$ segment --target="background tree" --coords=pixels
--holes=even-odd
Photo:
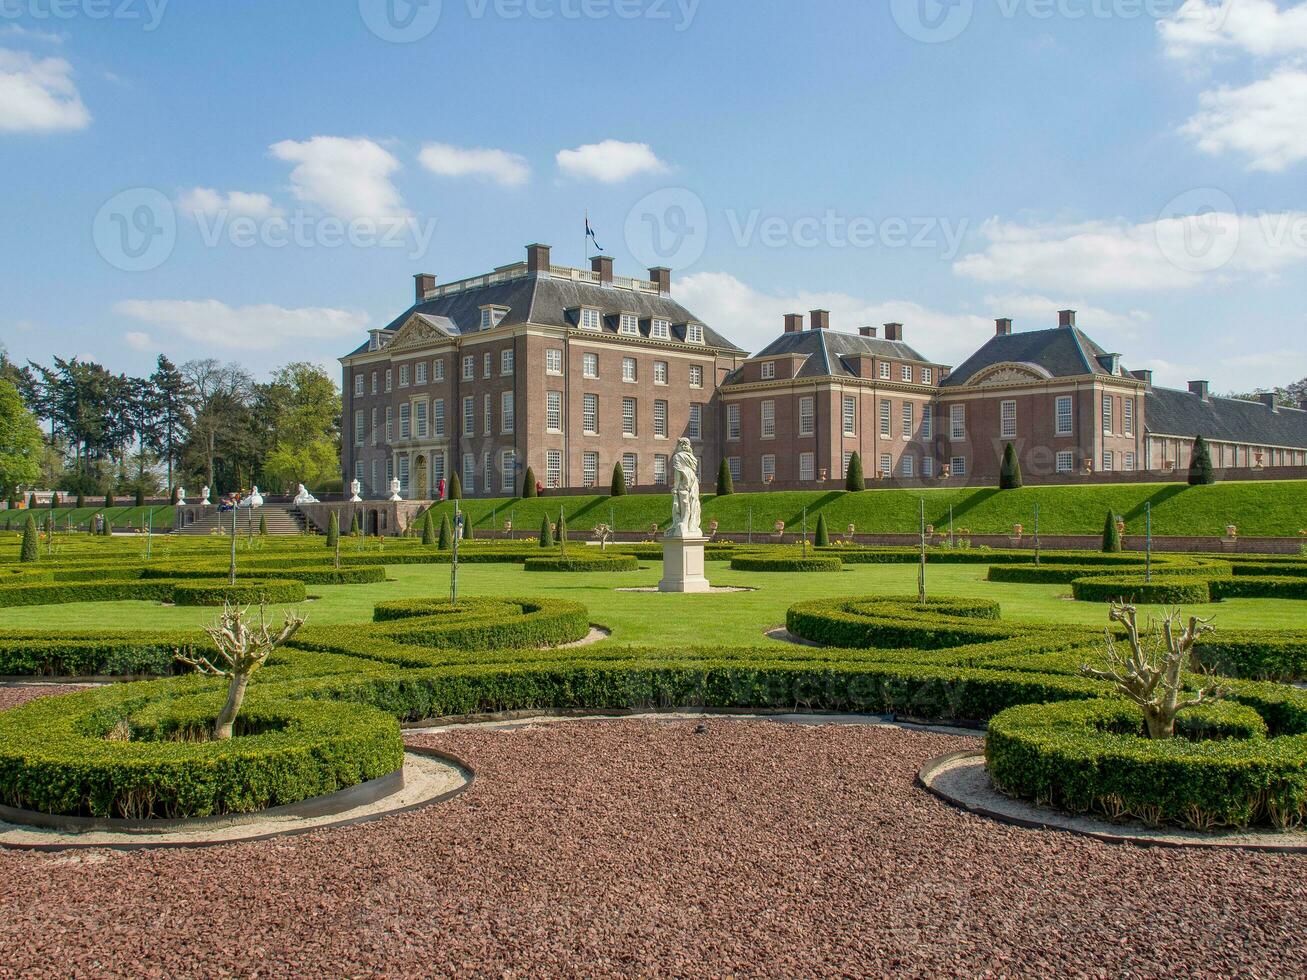
[[[722,458],[717,475],[716,490],[716,495],[721,496],[730,495],[734,493],[733,486],[733,480],[728,463],[728,459]]]
[[[1201,434],[1195,438],[1188,476],[1188,484],[1193,486],[1214,484],[1216,480],[1209,449],[1207,442]]]
[[[851,454],[846,473],[846,491],[865,491],[865,482],[859,453],[855,451]]]
[[[150,377],[151,391],[155,400],[153,407],[154,425],[146,435],[148,448],[155,453],[166,469],[166,485],[170,492],[175,488],[173,468],[180,465],[183,447],[188,438],[191,421],[191,400],[195,392],[186,377],[166,356],[161,354],[158,358],[155,371]]]
[[[1102,552],[1107,553],[1120,553],[1123,549],[1121,535],[1117,525],[1117,518],[1110,510],[1106,517],[1102,540]]]
[[[223,365],[213,358],[186,362],[181,370],[192,390],[191,425],[183,452],[183,465],[189,475],[216,491],[221,480],[226,487],[234,490],[242,487],[242,475],[252,475],[257,440],[254,433],[254,418],[250,408],[254,381],[238,364]]]
[[[610,491],[610,496],[617,497],[626,495],[627,490],[624,472],[621,462],[619,460],[614,466],[611,482]]]
[[[525,473],[521,494],[523,498],[536,498],[538,495],[537,480],[532,468],[528,466]]]
[[[1013,444],[1009,442],[1005,446],[1000,467],[1000,490],[1020,489],[1023,484],[1020,464]]]
[[[253,386],[253,412],[258,431],[263,434],[261,451],[263,475],[270,483],[288,490],[300,482],[319,487],[333,484],[339,477],[341,408],[341,398],[334,382],[320,366],[305,362],[292,362],[277,370],[267,384]]]
[[[44,439],[36,419],[26,407],[16,387],[8,380],[0,379],[0,492],[11,495],[21,486],[36,483],[41,471],[40,461],[44,445]]]
[[[20,551],[20,561],[24,563],[36,562],[39,558],[39,541],[37,527],[34,516],[30,514],[25,521]]]

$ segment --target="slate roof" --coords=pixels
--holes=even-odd
[[[857,377],[851,361],[860,356],[874,356],[934,364],[904,342],[842,333],[827,329],[805,330],[782,334],[756,354],[752,355],[751,360],[776,356],[795,355],[807,358],[796,374],[797,378],[836,376]],[[723,383],[728,384],[735,380],[738,372],[732,372]]]
[[[529,323],[550,326],[577,326],[566,311],[583,306],[598,308],[604,315],[602,333],[616,334],[619,312],[636,313],[641,321],[641,335],[648,337],[651,318],[668,319],[672,324],[673,340],[684,341],[687,321],[702,322],[672,297],[593,283],[584,283],[535,274],[526,274],[510,280],[469,288],[415,304],[388,324],[385,330],[396,331],[415,313],[443,320],[450,332],[466,335],[480,331],[480,307],[488,305],[507,307],[509,312],[499,321],[499,326]],[[741,349],[705,324],[704,341],[706,346],[744,353]],[[367,351],[366,344],[352,353]]]
[[[1146,392],[1145,423],[1148,433],[1192,438],[1200,434],[1210,440],[1307,449],[1307,411],[1283,407],[1273,412],[1262,403],[1214,396],[1205,401],[1198,396],[1187,391],[1163,388],[1152,388]]]
[[[1053,377],[1081,376],[1089,374],[1110,375],[1111,356],[1077,327],[1060,327],[1042,330],[1018,332],[1006,335],[996,335],[954,370],[942,383],[942,387],[956,387],[964,384],[978,373],[997,364],[1008,362],[1035,365],[1044,369]],[[1116,373],[1120,377],[1124,372],[1118,365]]]

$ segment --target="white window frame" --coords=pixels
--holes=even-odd
[[[798,407],[798,436],[803,437],[812,437],[815,432],[815,404],[813,396],[800,396]]]
[[[704,332],[702,324],[695,322],[688,322],[686,328],[686,341],[689,343],[700,344],[704,343]]]
[[[702,365],[691,365],[689,369],[689,387],[699,389],[703,388],[703,379],[704,377]]]
[[[727,405],[727,441],[738,441],[741,437],[741,405],[738,403],[731,403]]]
[[[624,453],[622,456],[623,473],[625,485],[629,488],[634,487],[636,483],[638,468],[638,455],[635,453]]]
[[[501,350],[500,357],[500,376],[512,376],[515,372],[515,349],[510,347]]]
[[[414,425],[415,437],[419,439],[428,438],[429,430],[429,407],[427,399],[419,399],[414,404]]]
[[[492,351],[484,351],[482,357],[482,379],[490,379],[492,375],[494,358]]]
[[[599,361],[598,354],[594,352],[583,352],[582,357],[583,378],[590,379],[599,379]]]
[[[438,398],[433,400],[432,407],[432,431],[434,436],[438,437],[442,437],[446,435],[445,420],[445,402],[443,398]]]
[[[654,437],[660,439],[666,439],[668,436],[668,401],[659,399],[654,401],[653,417]]]
[[[545,482],[548,489],[558,489],[562,487],[562,472],[563,460],[561,450],[551,449],[546,451],[546,478]]]
[[[548,433],[561,433],[563,426],[563,397],[561,391],[551,390],[546,392],[545,426]]]
[[[933,478],[934,474],[934,457],[928,455],[922,457],[920,468],[922,477],[929,478]]]
[[[511,495],[516,492],[516,449],[502,449],[500,457],[501,485],[501,492],[507,493]]]
[[[842,398],[842,428],[844,436],[856,436],[856,410],[857,404],[855,396],[845,394]]]
[[[354,417],[355,438],[354,445],[360,447],[364,445],[366,437],[366,428],[365,413],[361,410],[355,410]]]
[[[733,456],[727,458],[728,471],[731,475],[733,481],[739,481],[742,476],[742,462],[740,456]]]
[[[622,362],[622,379],[624,383],[636,383],[638,380],[638,363],[636,358],[632,357],[623,357]]]
[[[469,395],[463,397],[462,416],[462,432],[465,437],[475,436],[475,400],[474,396]]]
[[[599,310],[591,307],[584,307],[580,309],[579,318],[579,324],[582,330],[597,331],[601,330],[602,320]]]
[[[638,405],[636,397],[622,397],[622,433],[624,437],[634,437],[638,435]]]
[[[879,374],[881,380],[890,380],[892,376],[892,366],[890,362],[884,361],[880,361]]]
[[[493,397],[489,392],[483,394],[483,435],[488,436],[493,434]]]
[[[399,367],[399,387],[402,389],[410,386],[410,364],[401,364]]]
[[[915,424],[915,414],[914,403],[910,401],[904,401],[902,405],[901,414],[901,432],[902,438],[906,440],[911,439]]]
[[[653,465],[653,483],[656,485],[666,485],[667,481],[667,473],[668,457],[663,454],[655,454]]]
[[[469,381],[475,379],[475,356],[470,354],[464,356],[462,360],[462,380]]]
[[[882,474],[886,478],[893,475],[893,458],[891,454],[887,453],[883,453],[879,455],[877,471],[877,478],[881,478]]]
[[[582,473],[583,485],[588,488],[596,486],[598,478],[599,454],[593,451],[587,451],[582,454]]]
[[[428,366],[426,361],[418,361],[414,367],[414,385],[425,385],[427,382],[427,370]]]
[[[776,469],[776,459],[775,454],[763,454],[760,459],[760,471],[762,482],[767,483],[775,479]]]
[[[966,439],[966,404],[956,403],[950,406],[950,439],[954,441],[962,441]]]
[[[915,477],[915,473],[914,456],[905,453],[900,459],[899,472],[901,476],[910,478]]]
[[[1101,398],[1101,412],[1102,432],[1106,435],[1111,435],[1114,431],[1114,403],[1112,395],[1108,394],[1103,394]]]
[[[1055,435],[1061,437],[1074,436],[1074,405],[1073,398],[1069,395],[1060,395],[1055,398]]]
[[[1006,399],[1001,401],[1000,406],[1001,428],[1000,437],[1006,439],[1014,439],[1017,435],[1017,401],[1013,399]]]
[[[363,372],[355,373],[354,382],[355,380],[354,391],[355,396],[363,396],[365,392],[365,381]]]
[[[432,373],[434,382],[438,383],[443,382],[445,377],[444,372],[444,362],[443,358],[438,358],[432,361]]]
[[[1073,451],[1069,450],[1063,450],[1056,453],[1055,458],[1055,473],[1070,473],[1074,471],[1075,455]]]
[[[623,335],[632,336],[639,336],[638,316],[631,313],[621,313],[619,320],[619,333]]]
[[[505,391],[501,393],[500,430],[502,434],[513,434],[515,430],[515,396],[513,391]]]
[[[764,361],[760,366],[761,380],[771,380],[775,378],[775,371],[776,365],[774,361]]]
[[[893,418],[892,403],[891,399],[881,399],[879,406],[879,433],[882,438],[890,438],[892,435],[892,422]]]
[[[653,339],[666,340],[670,339],[671,335],[671,325],[670,320],[659,318],[653,318],[651,322],[650,335]]]
[[[1128,436],[1134,436],[1134,399],[1127,397],[1123,399],[1123,424],[1124,434]]]
[[[666,386],[669,382],[669,364],[665,361],[654,361],[654,384]]]
[[[950,462],[950,470],[953,477],[967,476],[967,456],[952,456]]]
[[[545,352],[545,357],[546,373],[554,375],[563,375],[563,363],[562,350],[557,348],[547,348]]]
[[[774,439],[776,434],[775,417],[775,402],[771,400],[763,400],[760,406],[760,439]]]
[[[702,440],[702,415],[703,405],[700,403],[691,403],[689,407],[689,419],[687,425],[687,436],[693,441],[697,441]]]
[[[799,453],[799,477],[800,481],[809,482],[814,480],[816,475],[815,466],[815,453],[809,451]]]
[[[406,440],[411,438],[411,405],[407,402],[403,402],[399,408],[399,436],[400,440]]]
[[[583,397],[583,434],[590,435],[597,435],[599,431],[598,421],[599,417],[599,395],[592,393],[585,393]]]
[[[463,456],[462,488],[465,493],[475,493],[476,477],[476,465],[475,454],[471,453],[464,453]]]
[[[393,369],[385,369],[385,379],[384,390],[388,393],[392,391]]]
[[[921,384],[933,384],[933,368],[929,367],[922,367],[921,372]]]
[[[903,364],[901,367],[901,381],[910,383],[913,379],[913,370],[911,364]]]

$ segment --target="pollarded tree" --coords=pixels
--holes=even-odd
[[[532,468],[528,466],[525,472],[523,483],[521,496],[524,498],[538,498],[537,480]]]
[[[1160,624],[1150,621],[1147,632],[1141,636],[1137,621],[1137,610],[1133,605],[1113,603],[1109,615],[1112,622],[1124,625],[1129,651],[1122,653],[1110,628],[1106,632],[1106,651],[1110,666],[1104,671],[1085,664],[1080,668],[1083,675],[1112,682],[1120,694],[1140,707],[1144,715],[1148,737],[1152,739],[1168,739],[1173,737],[1176,716],[1185,709],[1220,699],[1225,693],[1217,687],[1204,687],[1191,694],[1184,693],[1184,671],[1191,662],[1194,648],[1200,637],[1213,631],[1210,620],[1191,616],[1186,626],[1178,610],[1168,613]]]
[[[728,459],[723,458],[719,467],[716,485],[716,495],[721,496],[730,495],[734,493],[733,486],[733,480],[728,463]]]
[[[37,526],[34,517],[29,514],[24,524],[20,555],[20,561],[25,563],[34,562],[39,559],[39,540]]]
[[[1023,484],[1019,460],[1013,444],[1009,442],[1005,446],[1000,467],[1000,480],[999,489],[1004,490],[1020,489]]]
[[[1199,434],[1194,441],[1192,456],[1188,474],[1188,485],[1210,485],[1216,483],[1216,478],[1207,441]]]
[[[865,482],[859,453],[855,451],[851,454],[846,473],[846,491],[865,491]]]
[[[610,489],[610,496],[616,497],[626,495],[627,490],[625,477],[623,467],[620,461],[614,465]]]
[[[305,621],[303,617],[288,611],[281,628],[275,634],[267,620],[265,607],[261,602],[258,626],[248,622],[248,611],[227,603],[216,625],[204,629],[217,648],[218,656],[213,658],[198,654],[192,657],[175,650],[174,655],[177,660],[192,667],[199,673],[229,679],[226,701],[215,722],[212,734],[213,740],[227,740],[233,737],[234,723],[237,717],[252,675],[276,648],[290,639]]]

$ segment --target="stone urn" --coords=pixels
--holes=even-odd
[[[1227,538],[1231,540],[1237,538],[1237,526],[1233,524],[1228,524],[1225,529]]]

